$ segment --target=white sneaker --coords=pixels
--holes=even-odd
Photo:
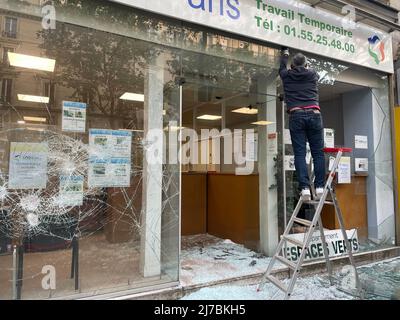
[[[320,200],[322,197],[324,192],[324,188],[316,188],[316,196],[317,200]]]
[[[310,189],[303,189],[301,192],[301,199],[304,201],[311,201],[311,194]]]

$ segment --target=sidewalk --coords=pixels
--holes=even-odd
[[[226,299],[251,300],[282,299],[281,293],[275,287],[267,283],[263,292],[257,293],[256,288],[260,282],[271,258],[259,254],[229,240],[224,240],[208,235],[198,235],[200,236],[183,237],[182,242],[180,283],[178,287],[162,289],[151,292],[128,295],[117,299],[155,299],[174,300],[179,299],[222,300]],[[369,284],[368,291],[374,291],[378,298],[390,299],[391,296],[396,297],[400,295],[396,288],[400,288],[400,276],[396,270],[400,270],[400,247],[396,247],[355,254],[356,263],[363,280]],[[330,286],[327,275],[324,261],[311,262],[303,268],[295,289],[293,299],[355,299],[352,295],[342,291],[336,286]],[[341,279],[344,289],[349,286],[345,285],[352,279],[348,273],[348,257],[337,257],[332,260],[334,271],[337,277]],[[288,268],[278,263],[274,269],[277,277],[284,279],[288,277]],[[374,279],[373,274],[384,277]],[[399,278],[391,278],[391,274],[396,274]]]

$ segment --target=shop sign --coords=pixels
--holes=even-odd
[[[169,1],[148,0],[112,0],[117,2],[171,17],[196,23],[248,37],[273,43],[355,64],[390,73],[394,73],[392,46],[392,40],[389,34],[361,23],[355,23],[347,17],[334,14],[325,10],[314,8],[309,5],[297,0],[180,0]]]
[[[329,256],[332,257],[340,256],[348,253],[346,244],[341,230],[325,230],[324,235],[326,240]],[[324,251],[320,231],[315,231],[312,237],[305,256],[305,261],[324,258]],[[302,252],[302,248],[287,242],[286,251],[286,257],[288,260],[296,262],[299,258]],[[354,253],[359,251],[359,246],[357,230],[353,229],[345,232],[352,246],[352,252]],[[306,234],[302,233],[288,235],[292,238],[298,241],[303,242],[306,237]]]

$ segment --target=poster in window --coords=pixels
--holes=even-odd
[[[245,138],[246,144],[246,161],[252,162],[256,162],[258,158],[258,135],[256,134],[246,134],[246,140]]]
[[[29,143],[11,142],[10,149],[9,181],[9,189],[41,189],[46,188],[47,182],[47,173],[48,145],[45,143]]]
[[[290,130],[288,129],[284,129],[283,136],[284,134],[284,144],[288,144],[288,145],[292,144],[291,136],[290,134]]]
[[[334,148],[335,146],[335,137],[334,130],[332,129],[324,129],[324,142],[325,148]]]
[[[285,157],[284,164],[285,171],[295,171],[295,160],[294,156],[290,155],[286,155]]]
[[[89,168],[88,181],[89,187],[130,187],[131,160],[132,132],[120,130],[91,129],[89,132]]]
[[[349,157],[342,157],[339,163],[338,170],[338,183],[341,184],[350,184],[351,182],[351,158]]]
[[[60,176],[60,181],[59,202],[59,206],[70,207],[77,206],[81,206],[83,203],[83,193],[84,177],[80,175],[75,176]]]
[[[82,133],[86,132],[86,117],[87,105],[84,103],[77,102],[63,101],[62,104],[63,108],[62,113],[62,131],[73,132],[78,132]]]
[[[368,138],[367,136],[357,135],[355,137],[355,148],[358,149],[368,149]]]
[[[355,171],[358,172],[368,172],[368,158],[356,158],[355,161]]]
[[[272,133],[268,134],[268,135],[267,154],[270,155],[276,155],[278,152],[278,143],[277,139],[278,135],[275,131],[275,133]]]

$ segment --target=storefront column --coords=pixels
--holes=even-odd
[[[164,78],[163,69],[155,66],[149,66],[145,80],[145,84],[144,93],[145,97],[144,110],[144,132],[145,140],[143,170],[142,214],[141,245],[141,259],[140,263],[141,271],[144,277],[160,276],[161,272],[161,227],[162,205],[162,181],[163,127],[163,88]]]
[[[277,188],[271,187],[276,184],[274,158],[277,154],[268,152],[268,134],[276,133],[277,129],[276,107],[277,109],[276,98],[277,93],[276,80],[276,75],[269,77],[260,77],[257,84],[259,93],[258,100],[259,107],[258,120],[272,122],[272,124],[265,126],[263,125],[258,127],[258,149],[259,181],[259,191],[260,205],[259,209],[260,217],[260,249],[269,256],[273,255],[278,244],[278,199]]]

